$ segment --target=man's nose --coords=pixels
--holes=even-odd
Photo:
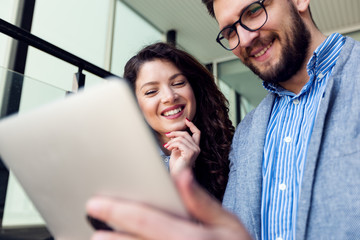
[[[259,35],[259,30],[255,31],[249,31],[245,29],[239,24],[237,26],[237,31],[240,41],[239,45],[241,48],[245,48],[251,46],[252,43],[254,39],[256,39]]]

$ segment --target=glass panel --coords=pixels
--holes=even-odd
[[[52,239],[46,228],[43,220],[11,172],[9,175],[3,164],[0,164],[0,211],[2,216],[1,223],[0,239]],[[66,96],[66,91],[45,83],[8,70],[0,67],[0,96],[1,118],[11,114],[22,113]]]
[[[223,81],[231,88],[237,92],[240,96],[240,105],[236,106],[236,111],[240,111],[240,115],[242,119],[247,113],[257,106],[266,95],[267,91],[263,88],[261,80],[244,65],[243,65],[239,59],[236,59],[224,62],[218,64],[218,76],[219,80]],[[230,102],[230,104],[236,104],[236,102]],[[230,105],[230,109],[234,109],[234,107]],[[230,113],[236,116],[236,113]]]
[[[107,34],[110,8],[109,0],[94,0],[90,1],[86,0],[66,0],[58,1],[36,0],[34,15],[31,33],[61,48],[102,68],[104,68],[106,54]],[[28,52],[25,75],[40,79],[58,87],[68,90],[72,90],[73,76],[78,70],[76,67],[52,56],[31,47]],[[84,73],[86,76],[85,85],[94,84],[103,80],[89,73]]]
[[[68,93],[63,89],[58,88],[52,85],[23,75],[4,68],[0,66],[0,97],[1,113],[1,117],[8,115],[6,110],[10,109],[14,109],[18,108],[19,112],[25,111],[57,99],[62,98]]]
[[[229,117],[232,122],[232,123],[235,128],[237,124],[236,113],[236,98],[234,89],[233,89],[227,84],[223,81],[219,80],[219,87],[221,91],[227,99],[229,102]]]
[[[0,18],[7,22],[14,23],[13,18],[14,8],[17,1],[11,0],[0,0]],[[7,36],[4,34],[0,33],[0,66],[6,66],[7,64],[7,60],[4,55],[7,55],[8,48],[10,43],[9,44],[11,38]]]

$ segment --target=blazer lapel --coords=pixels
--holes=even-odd
[[[348,59],[348,55],[340,53],[339,57],[331,75],[328,80],[324,96],[320,104],[319,111],[316,118],[310,141],[304,170],[297,216],[296,235],[296,239],[306,239],[307,223],[311,209],[311,203],[314,178],[316,172],[317,164],[319,157],[319,152],[321,148],[322,138],[325,133],[323,131],[327,115],[330,109],[333,104],[332,101],[336,101],[336,97],[340,91],[341,81],[341,76],[344,65]],[[342,53],[349,53],[353,47],[354,43],[353,39],[347,38],[346,42],[342,50]]]
[[[296,239],[305,239],[306,233],[307,222],[311,208],[311,204],[312,190],[314,178],[322,140],[324,126],[326,118],[326,114],[328,110],[330,100],[335,93],[331,90],[334,90],[334,78],[330,77],[327,84],[324,96],[320,104],[319,110],[317,114],[310,140],[305,164],[301,186],[301,191],[298,206],[296,229]]]

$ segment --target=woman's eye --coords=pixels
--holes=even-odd
[[[185,85],[186,82],[184,81],[177,81],[179,82],[174,82],[173,85],[176,86],[180,86]]]
[[[145,95],[152,95],[156,93],[156,90],[149,90],[145,92]]]

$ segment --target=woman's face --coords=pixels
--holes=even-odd
[[[186,130],[185,117],[191,120],[194,118],[196,111],[196,101],[194,93],[187,79],[175,65],[172,62],[156,59],[145,63],[141,67],[135,85],[135,92],[140,107],[149,125],[161,136],[168,132],[182,130]]]

